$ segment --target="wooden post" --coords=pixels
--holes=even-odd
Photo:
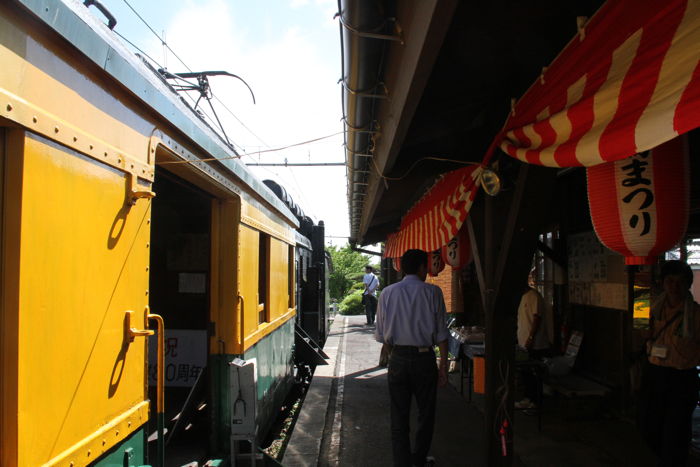
[[[629,358],[632,352],[632,347],[634,320],[634,296],[635,274],[637,270],[637,266],[632,265],[627,267],[628,279],[628,304],[626,312],[623,313],[622,326],[622,333],[620,341],[621,345],[620,371],[621,375],[621,399],[620,403],[623,410],[629,410],[631,404],[630,369]]]
[[[491,466],[513,466],[513,426],[506,429],[506,448],[504,453],[499,431],[506,419],[513,420],[514,353],[516,341],[517,310],[536,246],[537,237],[548,214],[556,170],[519,164],[515,189],[505,192],[494,198],[486,196],[472,208],[468,225],[486,318],[486,382],[485,417],[487,464]]]

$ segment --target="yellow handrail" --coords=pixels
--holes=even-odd
[[[244,340],[245,337],[244,332],[244,308],[245,302],[243,297],[239,291],[238,295],[238,299],[240,303],[239,323],[240,345],[239,352],[243,354]]]
[[[147,306],[147,319],[156,321],[157,331],[157,399],[156,404],[157,420],[158,442],[158,454],[159,464],[161,467],[165,465],[164,460],[164,450],[165,446],[164,433],[164,359],[164,319],[159,315],[150,313]]]

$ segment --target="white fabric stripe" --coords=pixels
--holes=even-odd
[[[542,139],[540,135],[534,130],[534,125],[528,125],[523,127],[523,131],[526,136],[530,139],[530,147],[527,149],[532,149],[536,150],[540,149],[542,143]]]
[[[440,226],[444,226],[445,224],[444,207],[445,201],[441,200],[440,204],[439,215]],[[445,232],[443,228],[441,228],[440,231],[440,242],[443,246],[445,244],[450,240],[445,238]]]
[[[540,150],[540,160],[543,165],[549,167],[560,167],[554,160],[554,153],[559,145],[567,141],[571,137],[572,127],[571,121],[567,112],[568,109],[580,101],[583,97],[583,92],[586,88],[586,75],[583,75],[566,90],[566,104],[563,110],[551,116],[549,123],[556,135],[554,144]],[[522,130],[527,132],[527,128],[532,127],[532,125],[528,125]],[[524,152],[521,160],[525,160],[525,150],[520,150]],[[532,130],[526,134],[535,133]],[[545,111],[549,112],[549,107]]]
[[[591,128],[578,143],[576,150],[576,158],[583,166],[591,166],[603,162],[599,149],[599,142],[601,135],[616,113],[619,103],[618,98],[623,81],[637,53],[642,36],[642,30],[638,30],[631,36],[617,49],[613,53],[611,66],[606,81],[594,96],[594,121]]]
[[[677,135],[673,125],[675,111],[683,92],[686,88],[700,59],[700,1],[689,0],[685,13],[662,64],[657,84],[651,99],[637,125],[635,133],[635,141],[638,153],[655,147],[671,139]]]
[[[573,130],[573,126],[568,114],[567,110],[576,104],[582,99],[587,80],[586,75],[583,75],[567,89],[567,101],[564,110],[554,115],[550,118],[550,124],[556,134],[555,143],[540,151],[540,160],[542,165],[552,167],[559,167],[555,161],[554,157],[556,149],[570,138]]]

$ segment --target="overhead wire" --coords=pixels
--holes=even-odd
[[[310,212],[313,218],[318,219],[316,213],[312,208],[312,204],[308,202],[304,194],[304,190],[302,190],[300,185],[295,175],[293,170],[289,170],[289,172],[292,177],[294,183],[300,195],[302,201],[307,208],[311,210]]]
[[[197,159],[195,162],[199,162],[220,161],[234,159],[239,159],[244,156],[281,151],[287,149],[304,145],[309,144],[336,136],[344,132],[343,131],[300,142],[277,148],[270,148],[270,149],[254,151],[249,153],[245,153],[237,155],[217,158],[217,157]],[[185,160],[181,160],[177,161],[163,161],[157,164],[177,164],[190,163],[193,161]]]
[[[127,0],[122,0],[126,5],[161,42],[190,73],[192,70],[175,52],[168,44],[150,25],[135,9]],[[246,130],[258,140],[263,143],[267,148],[269,145],[247,126],[240,118],[236,116],[234,112],[227,107],[212,91],[211,94],[214,99],[222,105],[227,112]],[[211,121],[212,117],[207,114],[208,117]],[[243,146],[237,145],[242,150]],[[151,59],[156,63],[158,63],[155,60]]]
[[[131,5],[127,0],[122,0],[132,11],[144,24],[161,42],[180,62],[188,71],[192,72],[192,70],[174,51],[167,43],[150,25]]]
[[[273,148],[244,123],[218,96],[211,92],[211,96],[247,131],[269,149],[256,151],[248,153],[244,150],[242,146],[238,145],[231,141],[232,146],[237,146],[242,153],[235,156],[231,156],[222,158],[211,158],[199,159],[200,162],[207,161],[217,161],[229,159],[239,159],[245,156],[259,155],[263,153],[275,152],[290,148],[312,143],[335,136],[345,132],[340,132],[278,148]],[[126,5],[150,31],[173,55],[190,73],[192,70],[177,54],[169,45],[164,38],[160,36],[127,0],[122,0]],[[144,51],[115,30],[117,35],[161,68],[163,67],[154,59]],[[311,205],[305,197],[298,181],[292,170],[290,172],[293,181],[300,194],[305,205],[311,207]],[[187,163],[191,161],[163,161],[158,164]],[[198,110],[212,122],[212,117],[202,109]],[[280,178],[278,173],[265,168],[264,170]],[[195,100],[187,93],[185,93],[190,100],[196,104]],[[181,81],[191,84],[183,78],[177,77]],[[317,217],[313,211],[312,216]]]
[[[112,31],[123,40],[152,62],[158,66],[159,69],[164,67],[155,59],[138,46],[116,30]],[[194,104],[193,109],[206,117],[209,121],[213,121],[212,116],[207,113],[203,108],[197,109],[195,108],[196,102],[194,98],[188,93],[183,94]],[[186,83],[189,85],[194,85],[187,80],[176,75],[172,75],[177,79]],[[233,141],[229,141],[234,148],[238,147],[239,150],[243,151],[243,147],[237,144]],[[232,115],[234,114],[229,109],[225,107]],[[240,120],[238,121],[245,126]]]
[[[260,137],[248,127],[243,123],[243,121],[238,118],[233,111],[232,111],[212,92],[212,95],[217,102],[237,121],[238,121],[243,128],[244,128],[259,141],[265,146],[269,148],[270,146]]]
[[[153,58],[147,53],[142,49],[128,39],[117,31],[115,30],[111,30],[118,36],[134,48],[140,53],[146,57],[151,61],[156,64],[160,67],[160,65],[158,61]]]
[[[392,181],[398,181],[403,179],[420,163],[426,160],[431,160],[454,163],[465,165],[482,165],[482,163],[468,161],[464,161],[446,158],[437,157],[433,156],[426,156],[415,161],[401,176],[395,177],[391,177],[383,175],[376,162],[373,157],[371,159],[375,170],[379,177],[385,180]]]

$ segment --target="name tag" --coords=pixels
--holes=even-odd
[[[658,359],[663,359],[667,358],[668,350],[667,346],[659,344],[653,344],[651,350],[650,355],[653,357],[660,358]]]

